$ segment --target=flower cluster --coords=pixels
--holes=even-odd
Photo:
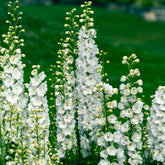
[[[150,110],[150,117],[148,117],[148,122],[147,126],[148,132],[149,137],[148,138],[153,160],[155,160],[159,162],[165,162],[165,131],[164,133],[165,128],[164,123],[165,125],[165,120],[164,122],[165,116],[165,87],[163,86],[159,86],[158,90],[156,92],[153,100],[152,101],[152,106]]]
[[[103,135],[98,138],[97,141],[97,142],[101,149],[100,154],[101,159],[98,165],[108,165],[112,164],[116,165],[119,164],[123,164],[123,163],[126,159],[124,151],[124,149],[120,147],[120,142],[122,138],[122,135],[118,129],[120,127],[120,123],[118,120],[116,115],[114,115],[113,108],[114,110],[117,106],[117,101],[115,100],[111,100],[111,97],[115,94],[117,94],[118,90],[110,85],[106,83],[105,82],[103,86],[104,104],[104,114],[106,122],[105,123]]]
[[[24,86],[24,73],[23,69],[25,65],[22,63],[22,59],[25,55],[21,53],[20,47],[24,45],[23,43],[23,39],[19,39],[19,33],[24,31],[18,23],[21,18],[20,15],[23,13],[16,10],[19,8],[17,0],[13,2],[9,2],[9,6],[11,11],[7,13],[11,16],[11,21],[7,20],[6,22],[9,23],[9,29],[7,34],[2,35],[4,44],[7,44],[6,48],[0,47],[0,62],[2,69],[0,76],[1,80],[1,90],[0,95],[1,99],[0,122],[0,164],[19,164],[23,164],[27,165],[32,164],[48,164],[49,160],[48,149],[49,127],[49,119],[47,99],[46,94],[47,90],[47,86],[46,82],[42,82],[46,76],[44,72],[38,73],[38,66],[32,70],[32,74],[33,76],[30,80],[30,84]],[[28,86],[28,90],[24,87]]]
[[[58,52],[58,60],[54,66],[55,70],[51,69],[53,78],[49,80],[56,81],[52,85],[54,93],[51,93],[53,102],[52,110],[49,110],[47,98],[47,88],[46,74],[43,72],[39,72],[40,65],[33,65],[29,83],[24,84],[24,73],[23,69],[25,66],[22,62],[22,57],[26,56],[21,51],[21,46],[24,46],[24,40],[19,38],[19,33],[24,31],[21,25],[18,25],[22,12],[18,12],[18,1],[16,0],[8,4],[11,10],[8,13],[12,19],[6,21],[9,25],[8,33],[3,35],[2,34],[4,47],[0,47],[0,64],[1,68],[0,75],[1,84],[0,91],[0,164],[5,165],[45,165],[62,164],[58,158],[62,158],[64,164],[83,163],[83,159],[91,155],[93,164],[104,165],[124,165],[128,164],[133,165],[146,164],[147,160],[147,156],[151,155],[154,161],[161,163],[165,163],[165,136],[164,132],[165,121],[165,86],[160,86],[156,92],[150,110],[150,117],[148,112],[149,108],[142,99],[143,87],[142,89],[143,81],[139,79],[140,73],[139,69],[133,66],[140,61],[134,53],[130,57],[124,56],[122,63],[128,66],[129,74],[121,77],[120,94],[120,99],[119,103],[111,97],[118,93],[118,89],[111,86],[106,78],[104,55],[103,51],[99,51],[97,44],[95,43],[96,31],[93,27],[94,25],[92,16],[93,12],[90,7],[92,2],[86,2],[82,5],[83,13],[79,16],[75,14],[76,8],[66,13],[66,19],[68,23],[64,25],[68,30],[66,32],[66,38],[60,40],[58,44],[62,47]],[[79,26],[76,19],[79,18],[81,26],[78,30]],[[54,130],[51,129],[50,124],[52,125]],[[52,122],[49,118],[50,115]],[[147,150],[148,148],[152,151]]]
[[[30,101],[28,105],[28,115],[27,124],[29,129],[28,132],[29,136],[30,134],[29,143],[30,154],[29,159],[29,164],[30,162],[32,163],[36,161],[41,161],[46,162],[42,164],[48,164],[49,155],[48,154],[48,148],[49,128],[50,123],[48,111],[49,112],[46,95],[47,89],[47,82],[45,81],[44,80],[46,76],[44,72],[38,73],[38,71],[40,66],[33,66],[33,69],[31,73],[33,77],[30,78],[30,84],[25,84],[28,88],[29,98],[30,96]]]
[[[17,25],[21,17],[22,12],[17,12],[18,5],[18,1],[14,1],[13,3],[10,1],[8,5],[11,11],[7,13],[11,17],[11,21],[8,20],[6,21],[9,25],[8,33],[2,35],[4,44],[7,48],[0,47],[1,58],[0,63],[2,68],[1,75],[1,84],[2,82],[1,91],[1,97],[0,95],[2,101],[1,105],[2,109],[1,114],[2,118],[1,123],[1,130],[3,137],[3,142],[4,148],[1,148],[2,157],[7,156],[2,161],[6,162],[10,161],[14,159],[14,149],[17,145],[22,143],[22,139],[26,137],[26,125],[27,113],[26,109],[27,103],[27,95],[24,90],[23,79],[23,73],[24,75],[23,69],[25,65],[22,63],[22,59],[25,55],[21,53],[20,47],[24,45],[24,40],[19,38],[19,33],[24,31],[21,25]],[[26,145],[21,145],[21,152],[25,146]],[[11,147],[12,148],[11,153],[9,152]],[[15,155],[18,155],[17,149]],[[11,145],[12,142],[12,147]]]
[[[5,110],[10,109],[10,105],[14,105],[17,110],[23,112],[18,114],[25,120],[24,123],[20,126],[23,128],[26,121],[26,115],[27,117],[26,111],[22,111],[26,107],[27,103],[27,97],[25,91],[24,93],[23,76],[24,72],[23,71],[24,64],[22,64],[22,59],[25,55],[21,53],[21,49],[17,47],[25,45],[23,43],[23,39],[19,39],[18,34],[16,34],[20,32],[25,30],[24,29],[20,29],[22,25],[18,25],[16,29],[15,24],[21,19],[20,15],[23,13],[19,12],[19,13],[15,12],[15,16],[10,12],[7,13],[12,17],[13,21],[12,22],[8,21],[6,22],[10,24],[9,29],[7,34],[2,35],[3,38],[4,36],[4,42],[7,46],[9,48],[1,48],[2,59],[1,63],[2,71],[1,77],[2,81],[2,87],[3,91],[1,95],[5,104],[2,105]],[[17,5],[18,1],[13,2],[15,3],[9,3],[10,9],[16,11],[18,7]],[[15,129],[13,126],[12,131],[16,131],[17,130],[16,126]],[[5,116],[6,118],[8,115],[7,110]],[[16,136],[13,136],[13,140],[15,140]],[[18,115],[16,114],[12,114],[16,116]],[[19,135],[18,134],[17,139]]]
[[[75,41],[76,37],[77,37],[76,32],[72,31],[75,30],[78,26],[78,25],[75,19],[79,17],[73,13],[77,10],[75,9],[74,9],[70,12],[65,13],[67,14],[66,20],[69,21],[68,24],[63,25],[68,28],[70,29],[66,32],[67,37],[61,42],[58,43],[61,47],[61,48],[58,52],[59,61],[55,62],[57,63],[57,69],[55,73],[57,78],[55,84],[55,97],[56,117],[57,139],[58,153],[60,158],[64,158],[66,156],[68,157],[71,152],[75,153],[77,144],[76,129],[76,107],[74,94],[75,82],[75,66],[76,46],[75,44],[76,40]]]
[[[138,99],[138,94],[143,92],[142,85],[143,84],[142,80],[137,78],[141,75],[139,69],[135,68],[134,69],[134,64],[138,63],[139,61],[136,56],[137,55],[133,54],[129,57],[124,56],[123,59],[122,63],[128,65],[129,70],[129,74],[126,76],[122,76],[121,79],[122,84],[120,86],[121,99],[118,105],[118,107],[121,111],[120,112],[120,117],[122,121],[120,128],[119,126],[122,136],[121,145],[122,147],[125,151],[127,156],[127,160],[129,164],[134,165],[142,164],[143,160],[142,154],[143,148],[142,138],[143,126],[143,119],[144,115],[143,110],[143,109],[148,107],[144,106],[144,102],[139,98]]]
[[[81,144],[81,152],[84,158],[91,154],[91,142],[94,141],[96,142],[97,138],[98,130],[101,129],[105,122],[105,120],[97,120],[98,117],[101,118],[103,117],[102,108],[102,97],[96,90],[96,86],[100,84],[102,81],[101,71],[102,67],[99,63],[99,59],[95,56],[99,53],[99,51],[96,44],[94,39],[96,35],[96,32],[94,28],[93,30],[93,19],[88,16],[94,12],[89,8],[91,4],[92,3],[88,2],[81,6],[84,8],[83,13],[80,20],[83,24],[79,32],[78,43],[78,57],[76,60],[76,96],[78,105],[77,110],[78,108],[78,123],[79,133]]]

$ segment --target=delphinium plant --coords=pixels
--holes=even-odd
[[[51,152],[57,148],[52,148],[49,142],[49,113],[46,94],[47,90],[47,82],[44,80],[46,76],[44,72],[38,73],[39,66],[33,66],[32,75],[30,79],[30,83],[25,85],[24,82],[24,73],[23,69],[25,65],[22,63],[22,59],[25,55],[21,53],[20,47],[24,45],[24,40],[19,38],[19,34],[25,30],[19,25],[19,21],[21,18],[22,12],[17,11],[18,7],[18,0],[11,2],[10,1],[8,6],[10,10],[8,13],[11,19],[6,21],[9,25],[8,33],[3,35],[4,39],[4,46],[0,48],[0,63],[2,68],[0,73],[1,83],[0,102],[1,100],[0,121],[0,164],[5,165],[12,165],[16,164],[23,165],[27,165],[56,164],[60,164],[58,156],[53,152]]]
[[[115,113],[115,109],[117,108],[117,101],[113,99],[113,95],[118,93],[118,89],[117,88],[113,88],[112,86],[108,84],[108,79],[105,79],[107,75],[105,72],[105,70],[104,63],[105,65],[104,57],[105,53],[100,52],[101,58],[102,56],[102,61],[99,62],[103,64],[102,74],[103,80],[102,89],[100,92],[102,93],[103,97],[103,110],[105,122],[104,121],[104,126],[102,131],[102,135],[97,139],[97,142],[100,147],[100,163],[99,161],[98,165],[111,165],[123,164],[123,163],[126,159],[125,152],[124,154],[124,149],[120,146],[120,142],[122,138],[122,135],[118,129],[120,127],[120,123]],[[108,63],[110,62],[108,61],[107,61]]]
[[[2,124],[4,131],[2,135],[1,135],[4,139],[3,143],[4,147],[3,151],[10,151],[10,147],[16,148],[19,143],[23,145],[21,150],[23,151],[24,145],[25,143],[22,142],[23,138],[26,138],[26,124],[27,114],[26,110],[27,100],[27,96],[24,91],[23,78],[23,71],[24,65],[21,60],[25,55],[21,53],[20,47],[24,46],[24,40],[19,38],[19,34],[25,30],[19,25],[19,21],[21,18],[22,13],[17,10],[19,8],[17,0],[13,2],[9,2],[8,6],[9,10],[8,15],[10,16],[10,20],[5,21],[9,24],[8,33],[1,36],[4,38],[3,43],[3,47],[0,47],[1,59],[1,68],[2,66],[1,75],[1,98],[2,102],[1,107],[3,110],[3,114],[1,110],[2,120]],[[6,162],[14,159],[14,150],[13,154],[7,153],[2,153],[8,155],[5,155]],[[23,161],[23,158],[26,154],[23,156],[21,161]]]
[[[72,161],[79,158],[79,149],[77,149],[77,146],[79,146],[79,139],[77,135],[78,133],[77,120],[76,103],[76,99],[74,94],[75,84],[75,59],[77,56],[77,34],[76,30],[78,26],[76,20],[78,16],[79,15],[75,15],[75,13],[76,9],[72,9],[71,12],[66,12],[66,18],[67,22],[64,26],[68,29],[65,33],[66,34],[66,38],[61,40],[58,44],[59,44],[61,48],[58,52],[58,61],[56,61],[55,82],[55,107],[56,113],[54,117],[54,119],[56,122],[56,132],[53,134],[57,136],[57,152],[60,158],[65,158],[64,161],[68,165],[72,156]]]
[[[80,141],[81,154],[85,158],[92,154],[93,161],[95,161],[94,155],[95,157],[94,151],[98,135],[104,124],[104,121],[98,120],[99,118],[103,118],[103,114],[102,110],[103,104],[103,97],[95,90],[98,85],[102,83],[102,77],[101,73],[102,71],[102,67],[99,63],[99,59],[95,56],[100,53],[94,39],[96,36],[96,30],[92,27],[94,26],[93,19],[90,15],[94,13],[90,7],[92,2],[84,2],[86,3],[80,6],[83,8],[83,14],[80,15],[80,21],[82,25],[79,31],[78,42],[78,57],[76,60],[76,95],[78,107],[77,106],[78,114],[78,125]]]
[[[141,94],[143,93],[143,87],[142,89],[143,82],[140,78],[139,80],[140,73],[139,69],[134,66],[139,62],[139,60],[135,54],[133,54],[129,57],[125,56],[124,55],[122,63],[127,65],[128,66],[129,74],[126,76],[122,76],[121,78],[121,82],[120,89],[121,99],[117,107],[121,110],[120,114],[121,122],[120,131],[122,134],[121,145],[124,150],[125,150],[126,158],[126,164],[128,163],[132,165],[144,164],[143,163],[144,159],[145,145],[146,140],[147,142],[146,135],[146,115],[145,111],[149,110],[148,109],[148,106],[143,102]]]
[[[29,151],[30,151],[28,160],[29,164],[33,163],[37,165],[38,164],[49,164],[49,160],[50,160],[48,147],[49,133],[49,127],[50,123],[49,116],[49,112],[46,94],[47,90],[47,81],[45,81],[46,76],[44,72],[39,73],[39,69],[40,67],[39,65],[35,66],[35,64],[31,73],[33,77],[30,77],[30,84],[27,84],[29,96],[30,98],[28,106],[28,117],[27,121],[28,127],[28,133],[30,136],[28,140],[29,142]]]
[[[153,160],[163,164],[165,164],[165,126],[165,87],[163,86],[159,86],[159,87],[155,93],[154,97],[152,101],[152,105],[150,109],[150,117],[148,117],[147,131],[149,136],[148,137],[150,148],[150,153]]]

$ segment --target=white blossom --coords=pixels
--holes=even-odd
[[[165,108],[164,110],[165,102],[165,87],[163,86],[159,86],[152,101],[152,106],[150,109],[150,117],[148,117],[148,121],[147,128],[149,136],[148,138],[150,147],[153,152],[152,158],[157,161],[160,162],[164,162],[165,160],[165,132],[164,134],[165,127],[164,122]]]

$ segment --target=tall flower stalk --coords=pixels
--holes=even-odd
[[[71,12],[67,12],[66,21],[67,19],[67,24],[63,25],[68,29],[66,32],[66,38],[60,42],[59,43],[60,47],[62,48],[58,51],[58,55],[59,59],[57,62],[55,74],[56,74],[55,85],[55,98],[56,119],[56,124],[57,144],[58,148],[57,151],[58,153],[60,158],[64,158],[65,156],[66,164],[70,163],[69,162],[70,156],[77,153],[77,142],[78,142],[76,134],[77,130],[76,123],[77,125],[76,114],[76,104],[74,95],[75,81],[75,59],[77,55],[77,36],[76,29],[78,26],[76,19],[78,17],[75,13],[76,9],[73,9]],[[78,153],[77,156],[78,158]],[[74,157],[73,155],[72,158]]]
[[[144,117],[145,119],[144,113],[145,109],[148,109],[148,106],[144,104],[144,103],[139,94],[143,94],[142,84],[143,86],[143,82],[140,78],[139,80],[140,73],[139,69],[134,66],[139,62],[139,60],[135,54],[133,54],[129,57],[125,56],[124,55],[122,63],[127,65],[129,70],[129,74],[126,76],[122,76],[121,78],[121,82],[120,89],[121,99],[117,107],[121,110],[120,114],[121,122],[120,130],[122,134],[123,138],[122,137],[121,145],[124,149],[126,153],[127,157],[126,160],[129,164],[134,165],[143,164],[144,149],[144,145],[143,141],[145,140],[144,133],[146,131],[144,127]]]
[[[93,20],[94,19],[89,16],[94,13],[93,12],[90,7],[91,6],[91,2],[85,2],[85,4],[81,6],[83,9],[83,14],[81,15],[80,22],[84,25],[80,28],[78,40],[78,57],[76,60],[76,89],[75,87],[77,101],[78,105],[77,107],[78,113],[78,127],[79,131],[80,143],[81,152],[84,158],[92,154],[92,152],[91,154],[93,144],[96,143],[98,134],[100,129],[102,128],[101,124],[97,122],[98,115],[100,118],[103,116],[102,109],[102,98],[98,92],[94,90],[96,87],[98,83],[99,85],[102,81],[101,71],[102,67],[99,63],[99,59],[95,56],[99,53],[99,51],[96,44],[94,39],[96,36],[96,31],[93,27],[94,25]]]
[[[150,153],[154,161],[161,162],[165,164],[165,131],[164,133],[165,127],[165,91],[165,87],[163,86],[159,86],[159,87],[155,93],[154,97],[152,101],[152,106],[150,109],[150,117],[148,117],[148,120],[147,129],[149,137],[148,137],[150,149]]]
[[[14,156],[15,152],[13,150],[17,148],[18,144],[22,143],[22,139],[26,137],[26,125],[27,113],[26,109],[27,101],[27,96],[24,91],[23,78],[23,70],[24,64],[22,64],[22,59],[25,55],[21,53],[20,47],[24,46],[24,40],[19,38],[19,34],[25,30],[19,25],[19,21],[21,18],[22,13],[17,10],[19,8],[17,0],[13,2],[9,2],[8,6],[10,10],[7,14],[10,16],[10,20],[5,21],[9,24],[8,33],[2,35],[3,39],[4,47],[0,47],[1,59],[1,65],[2,69],[1,73],[2,87],[1,95],[2,103],[1,105],[2,109],[1,114],[2,116],[1,129],[3,128],[4,131],[2,135],[5,141],[3,142],[6,148],[5,149],[9,151],[12,146],[14,148],[11,153],[6,153],[6,161],[14,161]],[[21,161],[23,161],[23,157],[21,157]],[[24,146],[21,148],[23,151]]]
[[[105,62],[104,57],[106,53],[103,53],[101,50],[100,54],[102,59],[101,63],[103,64],[102,74],[104,83],[100,86],[101,92],[103,96],[103,111],[104,117],[102,120],[104,119],[104,126],[102,132],[102,136],[101,134],[97,140],[97,143],[100,148],[100,160],[98,164],[99,165],[108,165],[112,164],[115,165],[119,164],[122,165],[126,159],[125,152],[124,154],[124,149],[120,146],[120,142],[122,138],[122,134],[121,133],[118,129],[120,126],[120,122],[119,122],[117,117],[115,114],[115,110],[113,110],[117,108],[117,101],[112,99],[112,97],[113,95],[118,93],[118,89],[117,88],[113,88],[112,86],[108,84],[107,78],[105,81],[105,79],[107,75],[105,72],[105,65],[104,67]],[[109,63],[109,61],[106,62]]]
[[[44,72],[39,73],[39,71],[38,71],[40,67],[38,64],[37,66],[33,66],[32,75],[33,77],[30,78],[30,84],[27,85],[30,98],[30,100],[28,106],[29,118],[28,116],[27,123],[29,128],[28,132],[30,136],[29,139],[29,149],[30,153],[29,160],[28,160],[30,164],[34,163],[35,164],[48,164],[50,158],[49,155],[48,147],[49,133],[49,127],[50,123],[49,116],[48,112],[49,112],[47,101],[46,93],[47,91],[47,82],[45,81],[44,80],[46,76]]]

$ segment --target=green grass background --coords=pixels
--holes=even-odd
[[[141,77],[144,82],[144,93],[146,97],[145,99],[147,103],[150,103],[150,95],[153,95],[155,91],[159,85],[165,85],[165,23],[159,22],[146,22],[141,18],[118,11],[109,11],[103,8],[93,7],[94,12],[95,28],[97,31],[97,37],[96,41],[99,48],[109,53],[106,58],[112,62],[106,66],[106,70],[109,75],[110,82],[114,87],[118,87],[120,83],[120,78],[122,74],[127,74],[127,68],[121,64],[122,56],[128,56],[134,53],[139,57],[140,61],[139,67],[141,72]],[[79,7],[75,6],[55,5],[50,6],[22,6],[21,9],[24,12],[23,17],[22,24],[26,31],[22,36],[25,40],[25,45],[22,52],[26,54],[24,62],[28,66],[25,68],[26,80],[31,70],[31,65],[36,64],[40,64],[42,70],[46,70],[45,71],[49,77],[50,73],[49,69],[51,64],[55,64],[57,55],[58,48],[57,43],[64,34],[65,30],[64,26],[65,20],[65,12],[70,11],[73,7],[77,7],[78,13],[81,9]],[[7,25],[5,24],[5,20],[7,17],[2,9],[0,14],[0,34],[7,33]]]

